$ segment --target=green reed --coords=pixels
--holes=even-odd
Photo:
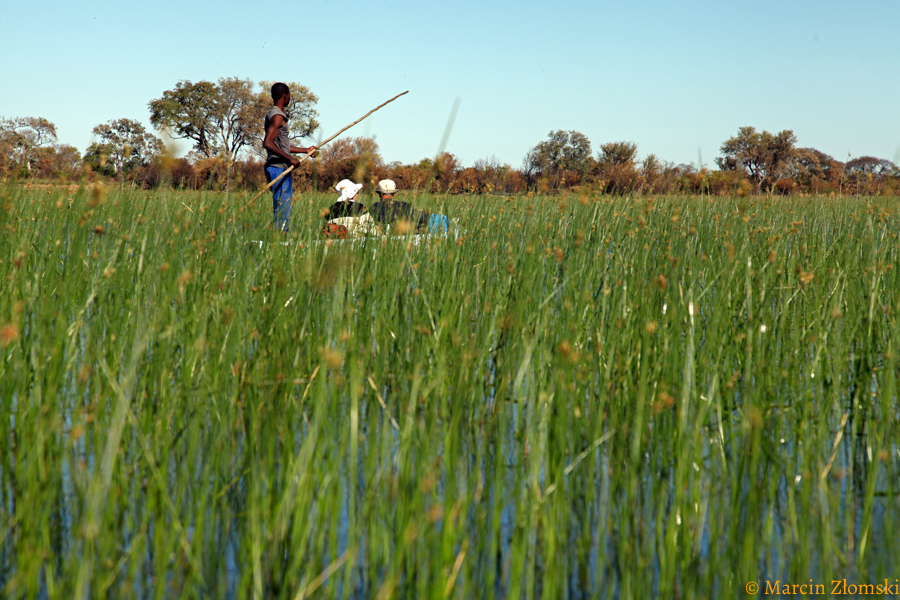
[[[821,198],[745,198],[471,197],[409,195],[402,199],[459,219],[460,234],[416,241],[411,235],[329,244],[321,240],[319,211],[333,200],[330,195],[301,195],[296,200],[291,235],[267,230],[271,209],[265,198],[230,226],[226,222],[248,195],[204,192],[6,187],[0,190],[0,272],[6,287],[0,303],[0,579],[4,595],[27,597],[617,597],[743,595],[747,581],[822,582],[843,578],[866,584],[897,577],[898,469],[897,349],[900,345],[897,199]]]

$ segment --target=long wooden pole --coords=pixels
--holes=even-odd
[[[360,118],[346,126],[330,137],[316,146],[316,152],[328,143],[336,138],[345,131],[359,123],[378,110],[402,96],[408,93],[408,89],[371,110]],[[271,181],[266,187],[250,200],[234,215],[229,218],[227,224],[231,224],[235,218],[244,212],[250,205],[267,191],[275,184],[284,177],[293,171],[296,165],[292,165],[284,171],[276,178]],[[299,164],[308,159],[310,155],[308,154],[299,159]]]

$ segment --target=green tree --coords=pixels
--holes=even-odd
[[[9,126],[10,119],[0,119],[0,173],[5,173],[13,169],[17,163],[15,154],[17,138],[14,131]]]
[[[261,83],[264,89],[258,91],[249,79],[231,78],[220,78],[217,83],[180,81],[174,89],[164,92],[162,98],[150,101],[151,122],[156,129],[168,131],[172,137],[193,140],[196,153],[208,158],[224,155],[231,165],[248,151],[262,152],[263,122],[266,111],[273,105],[266,81]],[[288,114],[292,137],[308,137],[318,126],[314,105],[317,99],[308,89],[295,83],[291,83],[292,99]]]
[[[870,156],[864,156],[848,161],[845,166],[845,172],[848,180],[856,185],[856,193],[879,193],[883,184],[888,177],[897,173],[897,168],[891,161]]]
[[[65,144],[58,144],[54,149],[52,160],[52,167],[55,172],[70,176],[74,175],[79,171],[82,160],[80,152],[73,146]]]
[[[896,167],[890,160],[868,156],[864,156],[846,162],[846,170],[849,175],[867,175],[880,176],[893,173]]]
[[[787,168],[787,174],[801,185],[808,187],[813,191],[817,191],[820,183],[827,182],[838,182],[844,170],[844,164],[825,153],[813,148],[797,148]]]
[[[740,127],[738,134],[722,144],[720,151],[723,156],[716,158],[716,162],[721,170],[743,170],[754,182],[758,191],[764,186],[771,187],[779,177],[787,174],[796,151],[796,137],[791,130],[784,130],[775,135],[767,131],[757,132],[754,127]]]
[[[220,111],[217,85],[207,81],[193,83],[189,81],[179,81],[173,90],[164,91],[162,98],[149,102],[151,124],[158,130],[166,130],[171,137],[192,140],[196,151],[207,158],[212,158],[217,152],[215,141],[215,129]]]
[[[46,119],[33,117],[20,117],[18,118],[6,118],[0,119],[0,154],[7,167],[18,166],[30,171],[36,158],[36,153],[40,148],[53,147],[57,142],[56,126]]]
[[[637,167],[637,144],[633,142],[622,141],[603,143],[597,154],[597,158],[594,175],[607,193],[625,193],[639,187],[640,179]],[[656,168],[655,157],[648,163],[652,168]]]
[[[258,97],[250,80],[237,78],[219,78],[217,87],[219,98],[213,129],[216,148],[233,163],[238,160],[244,149],[250,150],[257,139],[261,142],[260,133],[262,129],[262,123],[259,117]]]
[[[620,166],[618,165],[632,166],[636,163],[637,155],[637,144],[632,142],[622,141],[602,144],[597,157],[598,163],[602,166]]]
[[[666,164],[655,155],[651,153],[643,159],[641,163],[640,172],[644,182],[652,191],[659,191],[664,184],[663,175],[666,169]]]
[[[97,125],[92,132],[98,139],[89,146],[85,153],[84,161],[96,170],[106,170],[111,174],[122,172],[126,173],[135,168],[148,165],[163,149],[162,142],[146,130],[142,124],[133,120],[124,118]]]
[[[556,130],[549,133],[547,140],[541,142],[531,149],[525,158],[524,171],[527,177],[532,178],[536,176],[551,177],[558,184],[565,171],[574,171],[582,180],[587,173],[591,165],[591,143],[585,135],[577,131]]]
[[[37,177],[46,179],[54,177],[63,179],[77,175],[81,165],[81,156],[78,150],[72,146],[63,144],[56,144],[52,146],[43,146],[36,149],[32,158],[33,165],[31,173]]]

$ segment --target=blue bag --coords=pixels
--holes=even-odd
[[[447,234],[449,229],[449,220],[444,214],[432,214],[429,219],[429,230],[431,234],[442,233]]]

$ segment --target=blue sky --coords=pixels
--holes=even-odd
[[[815,147],[840,159],[870,154],[897,162],[900,157],[900,35],[900,3],[896,0],[760,0],[750,3],[685,0],[516,2],[463,0],[443,4],[394,0],[377,3],[336,0],[290,3],[181,1],[68,3],[41,0],[4,6],[0,29],[0,116],[42,116],[57,124],[60,140],[85,150],[94,125],[125,116],[149,124],[147,103],[183,79],[194,81],[229,76],[302,82],[318,95],[323,138],[405,89],[411,92],[345,134],[375,136],[386,159],[413,162],[436,153],[455,98],[460,98],[459,112],[447,146],[466,165],[491,156],[519,168],[527,151],[554,129],[579,130],[590,138],[595,152],[605,141],[636,141],[642,158],[651,152],[668,161],[714,164],[720,144],[745,124],[775,132],[792,128],[801,146]]]

